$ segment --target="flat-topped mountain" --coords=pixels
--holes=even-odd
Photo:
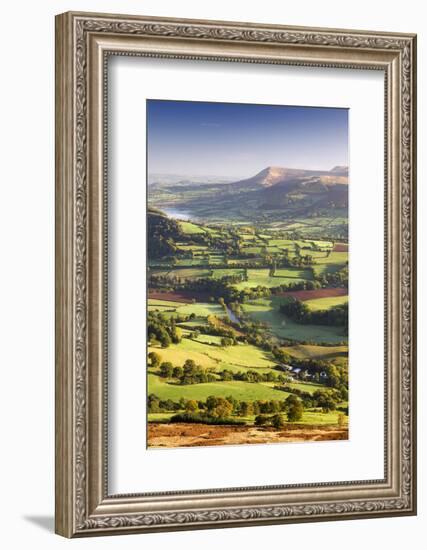
[[[288,206],[300,206],[308,211],[318,207],[329,208],[339,207],[345,209],[348,205],[348,168],[344,166],[336,166],[331,171],[319,170],[309,170],[272,166],[264,169],[252,177],[232,183],[223,190],[229,194],[238,194],[241,201],[245,201],[245,196],[249,200],[255,202],[259,209],[276,209]]]
[[[298,168],[284,168],[280,166],[269,166],[260,172],[249,178],[237,181],[231,184],[235,188],[248,188],[270,187],[273,185],[291,180],[323,176],[336,176],[341,175],[341,170],[339,173],[334,172],[335,168],[331,171],[323,170],[305,170]],[[335,167],[339,169],[344,167]]]
[[[266,188],[290,181],[301,182],[317,178],[326,183],[347,183],[348,172],[348,168],[344,166],[335,166],[331,171],[319,170],[312,170],[298,169],[274,166],[269,166],[252,177],[234,182],[230,186],[241,189],[253,189],[262,187]]]

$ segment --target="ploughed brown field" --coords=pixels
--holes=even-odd
[[[306,290],[286,291],[279,294],[279,296],[288,296],[293,297],[299,300],[304,301],[311,300],[319,298],[326,298],[333,297],[344,296],[348,294],[348,288],[320,288],[322,289],[310,290]]]
[[[291,425],[279,430],[268,427],[246,426],[221,426],[202,424],[170,423],[166,424],[149,422],[148,427],[148,446],[158,448],[188,447],[246,444],[281,443],[291,442],[348,440],[348,427],[313,425]]]
[[[187,296],[182,293],[172,292],[158,292],[149,290],[148,294],[148,298],[158,300],[173,301],[183,303],[191,303],[191,298]]]
[[[333,251],[336,252],[347,252],[348,250],[348,244],[344,243],[336,243],[334,246]]]

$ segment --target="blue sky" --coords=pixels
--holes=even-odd
[[[157,173],[191,175],[212,175],[238,177],[249,177],[269,166],[329,170],[335,166],[348,164],[348,110],[344,109],[203,102],[147,100],[148,170],[150,174]]]

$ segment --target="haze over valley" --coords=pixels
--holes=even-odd
[[[253,176],[235,181],[225,177],[220,177],[164,176],[158,175],[149,177],[149,204],[179,219],[192,219],[209,223],[222,223],[228,220],[241,223],[255,221],[262,224],[264,220],[288,223],[292,221],[303,224],[302,235],[316,235],[321,226],[327,236],[345,238],[347,234],[348,196],[348,166],[336,166],[329,170],[306,170],[274,166],[265,168]]]

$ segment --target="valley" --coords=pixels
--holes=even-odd
[[[329,171],[297,170],[270,166],[252,177],[234,182],[224,178],[217,183],[211,178],[198,182],[152,178],[148,188],[147,329],[148,447],[195,446],[202,444],[205,433],[217,434],[207,444],[293,441],[323,439],[346,439],[348,435],[348,174],[347,167],[336,167]],[[190,437],[178,437],[185,427]]]

